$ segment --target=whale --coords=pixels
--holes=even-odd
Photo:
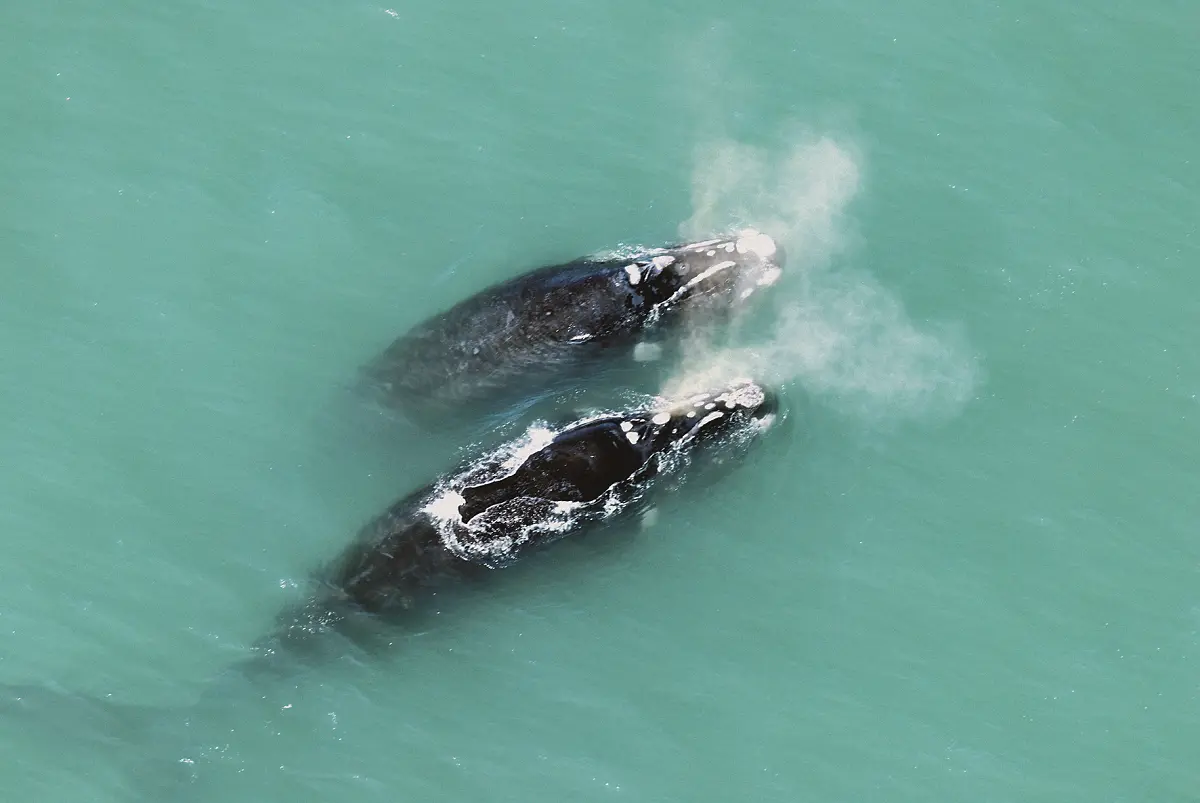
[[[343,551],[315,575],[314,590],[305,600],[282,613],[272,634],[254,648],[261,654],[279,655],[329,629],[352,633],[354,620],[363,616],[396,617],[424,605],[437,605],[438,595],[454,585],[471,585],[566,537],[599,529],[648,510],[656,498],[738,463],[762,434],[776,425],[781,415],[777,392],[753,380],[741,379],[678,399],[654,398],[628,409],[590,414],[554,427],[535,422],[520,435],[462,462],[456,469],[402,497],[364,525]]]
[[[770,236],[751,228],[723,236],[629,253],[577,258],[567,263],[540,268],[493,285],[412,327],[363,368],[364,384],[386,405],[397,408],[428,424],[455,410],[475,412],[521,395],[525,398],[580,375],[603,359],[643,360],[662,351],[655,339],[685,330],[685,322],[703,324],[726,319],[760,290],[776,282],[785,263],[784,249]]]

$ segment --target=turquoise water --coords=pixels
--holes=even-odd
[[[0,718],[0,789],[5,800],[128,801],[144,778],[189,757],[196,781],[162,800],[361,800],[1183,801],[1200,799],[1200,580],[1198,196],[1197,9],[1192,3],[757,3],[284,4],[126,3],[16,3],[0,11],[0,276],[0,431],[6,457],[0,469],[0,682],[49,690]],[[655,244],[739,222],[755,222],[787,243],[790,269],[749,331],[750,352],[712,355],[697,370],[749,366],[784,388],[793,426],[719,487],[666,504],[656,525],[599,549],[565,547],[421,633],[397,632],[395,649],[239,693],[174,737],[177,714],[144,731],[155,710],[189,704],[262,633],[305,576],[370,517],[488,433],[424,434],[388,425],[350,392],[357,368],[419,319],[524,268],[626,243]]]

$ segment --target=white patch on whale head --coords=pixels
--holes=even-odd
[[[629,283],[631,286],[635,286],[641,281],[641,273],[639,267],[635,264],[631,264],[624,267],[627,274]]]
[[[652,417],[652,423],[659,426],[663,425],[669,422],[671,417],[669,413],[665,412],[661,412]]]
[[[668,255],[662,255],[654,257],[654,258],[650,261],[661,269],[665,268],[675,263],[676,259],[674,256]]]
[[[768,259],[776,253],[777,249],[775,242],[772,238],[753,229],[747,229],[740,232],[735,245],[736,249],[739,253],[753,253],[763,259]]]
[[[633,427],[632,423],[628,421],[623,421],[619,424],[622,431],[627,433],[631,431]]]
[[[639,433],[631,431],[626,433],[626,437],[631,444],[637,444],[639,440]]]
[[[715,401],[722,402],[730,409],[736,404],[750,409],[757,409],[765,400],[765,394],[762,388],[755,383],[747,381],[736,385],[727,390],[715,398]]]
[[[762,272],[757,281],[758,286],[763,287],[769,286],[775,283],[782,274],[782,269],[773,266]]]

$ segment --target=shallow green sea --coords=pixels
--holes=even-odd
[[[281,3],[11,1],[0,13],[0,684],[27,689],[0,699],[0,799],[124,802],[160,773],[169,799],[227,801],[1047,801],[1200,801],[1200,154],[1199,6],[1189,2],[758,2]],[[538,265],[624,244],[653,244],[752,222],[787,244],[789,269],[747,331],[751,355],[723,355],[782,387],[791,424],[722,485],[666,503],[656,525],[598,548],[566,545],[379,655],[352,655],[308,675],[232,693],[224,710],[143,730],[134,722],[191,702],[265,630],[305,577],[387,503],[448,465],[486,432],[423,434],[382,419],[351,390],[358,369],[412,324],[497,280]],[[170,786],[183,757],[194,781]]]

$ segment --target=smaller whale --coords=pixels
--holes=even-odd
[[[730,313],[758,289],[776,282],[785,260],[783,250],[772,238],[751,228],[730,236],[642,251],[633,255],[580,258],[569,263],[542,268],[492,286],[421,323],[393,343],[364,370],[369,383],[380,390],[384,399],[421,417],[438,416],[461,406],[489,402],[519,391],[527,396],[563,379],[573,377],[602,357],[653,358],[661,349],[643,340],[650,329],[675,330],[683,320],[707,319]]]
[[[316,592],[303,604],[281,615],[277,631],[258,648],[271,653],[364,614],[407,611],[455,582],[476,580],[562,538],[611,522],[622,515],[644,512],[651,492],[669,492],[711,467],[731,464],[779,417],[776,395],[757,383],[745,380],[676,401],[618,413],[585,417],[555,430],[533,426],[522,436],[469,461],[458,470],[402,498],[361,530],[357,538],[323,571]]]

